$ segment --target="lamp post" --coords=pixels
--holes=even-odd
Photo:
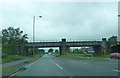
[[[33,16],[33,51],[32,55],[34,55],[35,51],[35,17],[37,16]],[[39,16],[39,18],[42,18],[42,16]]]
[[[119,20],[120,14],[118,14],[118,41],[120,41],[120,29],[119,22],[120,24]]]

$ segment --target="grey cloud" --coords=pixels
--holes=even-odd
[[[5,4],[11,7],[7,8],[6,6],[3,7],[2,12],[2,18],[3,20],[2,25],[4,25],[6,26],[2,28],[4,28],[11,25],[20,27],[25,33],[28,33],[29,37],[29,41],[32,41],[32,24],[33,18],[32,18],[35,14],[35,16],[42,15],[43,17],[44,18],[40,19],[36,17],[36,32],[35,30],[36,37],[36,41],[43,40],[58,40],[62,38],[62,37],[66,37],[68,39],[84,39],[89,40],[89,39],[93,40],[100,39],[103,37],[107,37],[107,38],[113,35],[117,35],[117,28],[118,30],[117,23],[117,3],[112,2],[110,3],[104,2],[100,3],[88,2],[89,3],[81,2],[58,2],[48,2],[46,3],[39,2],[35,3],[27,3],[26,5],[24,2],[22,6],[21,4],[23,3],[12,5],[14,4]]]

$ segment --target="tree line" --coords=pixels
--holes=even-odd
[[[2,56],[7,55],[16,55],[14,54],[22,55],[26,55],[24,53],[26,52],[21,52],[19,51],[20,47],[20,45],[25,43],[28,42],[28,34],[25,34],[22,30],[21,32],[20,28],[9,27],[4,29],[3,28],[1,37],[2,39]],[[43,54],[45,52],[44,49],[35,49],[35,53],[38,54]],[[32,55],[33,49],[29,49],[28,53],[30,54],[28,55]]]

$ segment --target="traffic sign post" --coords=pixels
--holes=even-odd
[[[92,46],[90,50],[91,54],[91,57],[93,57],[93,54],[91,53],[94,53],[94,50]]]

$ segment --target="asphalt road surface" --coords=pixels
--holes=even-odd
[[[118,76],[118,74],[120,71],[118,71],[118,61],[94,61],[78,60],[73,60],[67,59],[56,57],[49,55],[45,54],[45,55],[36,61],[28,65],[26,70],[23,71],[17,74],[17,76]]]

